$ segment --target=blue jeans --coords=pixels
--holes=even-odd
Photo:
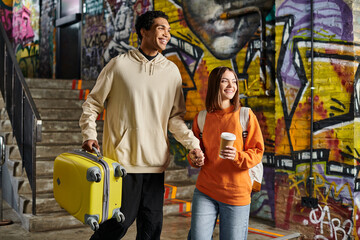
[[[195,240],[208,240],[212,239],[213,231],[215,227],[218,216],[219,214],[220,222],[220,240],[245,240],[247,239],[250,208],[250,204],[243,206],[236,206],[227,204],[217,201],[202,193],[197,189],[195,189],[193,197],[192,207],[191,226],[188,239]]]

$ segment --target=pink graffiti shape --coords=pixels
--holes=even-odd
[[[28,42],[32,40],[34,36],[34,32],[31,26],[31,18],[30,20],[31,11],[24,6],[21,9],[13,14],[13,39],[14,37],[16,43],[20,43],[20,42],[24,43]]]

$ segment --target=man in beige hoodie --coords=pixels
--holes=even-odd
[[[99,228],[90,239],[121,239],[136,218],[137,226],[137,239],[160,239],[163,215],[164,181],[164,171],[169,164],[169,143],[167,135],[168,129],[180,143],[190,150],[190,154],[194,160],[202,161],[204,157],[197,139],[184,123],[183,117],[186,111],[182,89],[182,81],[180,73],[176,65],[164,57],[160,52],[164,50],[171,36],[167,15],[160,11],[149,11],[138,18],[136,22],[136,30],[141,43],[140,48],[115,57],[106,65],[100,74],[94,87],[83,106],[83,111],[80,121],[83,138],[83,148],[88,151],[92,151],[92,147],[99,148],[96,129],[96,119],[106,105],[106,114],[103,133],[103,155],[116,160],[124,166],[128,174],[123,181],[121,212],[125,214],[125,221],[119,224],[114,218],[101,224]]]

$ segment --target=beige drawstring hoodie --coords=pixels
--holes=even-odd
[[[142,55],[139,50],[131,50],[126,53],[113,58],[104,68],[101,72],[94,87],[83,105],[83,112],[79,121],[84,141],[97,139],[96,124],[96,119],[106,105],[106,114],[104,123],[102,147],[104,156],[116,160],[123,165],[128,173],[162,173],[169,164],[169,143],[167,135],[169,130],[180,143],[188,149],[200,148],[198,140],[184,122],[185,106],[182,88],[182,81],[180,73],[176,65],[159,53],[155,58],[150,61]]]

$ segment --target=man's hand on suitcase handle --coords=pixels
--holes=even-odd
[[[93,147],[97,148],[100,152],[100,148],[97,140],[87,140],[82,144],[82,148],[87,151],[90,152],[94,152],[93,149]]]

